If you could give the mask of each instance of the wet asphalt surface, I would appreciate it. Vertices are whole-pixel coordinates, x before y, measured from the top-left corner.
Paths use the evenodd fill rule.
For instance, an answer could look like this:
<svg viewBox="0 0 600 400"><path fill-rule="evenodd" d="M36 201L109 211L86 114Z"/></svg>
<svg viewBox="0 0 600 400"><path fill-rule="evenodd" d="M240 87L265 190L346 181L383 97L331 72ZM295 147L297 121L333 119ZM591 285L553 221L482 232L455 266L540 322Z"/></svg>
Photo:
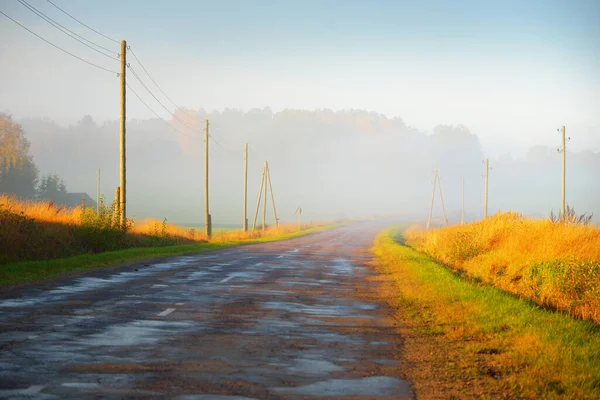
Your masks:
<svg viewBox="0 0 600 400"><path fill-rule="evenodd" d="M97 272L44 284L3 291L0 295L0 398L20 399L121 398L226 399L250 399L389 398L398 399L413 398L408 383L402 380L397 361L401 340L386 308L360 295L370 291L368 279L373 273L366 263L372 258L368 251L381 225L356 224L290 240L180 257Z"/></svg>

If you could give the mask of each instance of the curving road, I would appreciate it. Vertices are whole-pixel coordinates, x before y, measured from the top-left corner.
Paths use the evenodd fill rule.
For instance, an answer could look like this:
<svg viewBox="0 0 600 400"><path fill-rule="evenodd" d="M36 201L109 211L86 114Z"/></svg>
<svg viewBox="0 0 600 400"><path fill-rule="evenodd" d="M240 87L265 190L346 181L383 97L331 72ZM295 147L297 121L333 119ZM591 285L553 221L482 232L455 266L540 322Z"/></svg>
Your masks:
<svg viewBox="0 0 600 400"><path fill-rule="evenodd" d="M369 290L368 278L372 273L365 264L371 258L368 251L375 235L383 226L375 224L355 224L295 239L190 256L175 257L145 265L140 264L92 273L51 283L6 291L0 295L0 398L25 399L116 398L232 399L413 398L408 383L401 380L397 360L400 338L384 307L364 299Z"/></svg>

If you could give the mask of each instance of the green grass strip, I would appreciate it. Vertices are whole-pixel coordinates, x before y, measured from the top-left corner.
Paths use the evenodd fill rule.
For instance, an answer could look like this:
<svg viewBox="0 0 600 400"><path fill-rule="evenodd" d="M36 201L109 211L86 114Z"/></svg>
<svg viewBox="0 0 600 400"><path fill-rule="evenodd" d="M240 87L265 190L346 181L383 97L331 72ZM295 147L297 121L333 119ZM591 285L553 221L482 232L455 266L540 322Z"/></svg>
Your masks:
<svg viewBox="0 0 600 400"><path fill-rule="evenodd" d="M568 315L543 309L529 301L517 298L497 288L464 280L429 257L401 244L401 227L394 227L380 233L375 241L374 251L386 273L390 274L399 290L398 294L405 309L403 315L410 320L429 321L432 334L452 336L451 342L465 343L465 351L481 354L482 349L499 353L488 356L491 364L501 365L501 375L499 383L509 391L525 398L561 398L600 399L600 326L593 323L574 319Z"/></svg>
<svg viewBox="0 0 600 400"><path fill-rule="evenodd" d="M43 280L71 272L92 270L121 263L153 259L162 257L207 252L241 245L262 243L290 239L309 234L323 231L340 226L339 223L320 227L311 228L273 236L247 240L216 242L157 247L132 248L95 254L87 254L66 258L50 260L22 262L0 266L0 286L4 286Z"/></svg>

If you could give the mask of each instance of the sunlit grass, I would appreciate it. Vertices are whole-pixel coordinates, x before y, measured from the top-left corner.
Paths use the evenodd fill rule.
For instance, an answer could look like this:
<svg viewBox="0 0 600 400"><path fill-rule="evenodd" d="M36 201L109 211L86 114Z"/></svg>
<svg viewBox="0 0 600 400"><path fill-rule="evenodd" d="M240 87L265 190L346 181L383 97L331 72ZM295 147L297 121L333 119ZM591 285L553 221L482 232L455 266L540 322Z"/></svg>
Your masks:
<svg viewBox="0 0 600 400"><path fill-rule="evenodd" d="M127 249L131 251L123 253L137 256L145 254L163 254L157 248L168 246L178 251L215 249L222 245L231 245L269 240L276 240L310 232L326 224L317 224L268 226L265 230L251 231L216 229L210 239L206 237L204 229L188 228L153 219L138 221L128 220L128 230L121 229L116 204L105 205L102 201L98 212L91 208L64 208L49 202L20 201L12 197L0 196L0 269L8 273L7 265L44 261L82 255L91 255ZM62 266L52 264L51 271L57 273L66 269ZM30 275L44 277L45 273L32 272L28 269ZM19 277L15 276L7 280L13 282L19 281ZM11 271L25 271L21 267Z"/></svg>
<svg viewBox="0 0 600 400"><path fill-rule="evenodd" d="M433 257L456 271L464 272L471 278L489 283L518 296L530 299L541 305L562 310L576 317L600 322L600 228L593 226L554 223L546 219L531 219L512 212L498 214L478 222L424 231L415 226L403 233L408 245Z"/></svg>
<svg viewBox="0 0 600 400"><path fill-rule="evenodd" d="M398 243L395 239L401 231L390 229L380 234L375 241L374 249L380 269L393 280L395 289L394 296L400 302L394 305L400 319L407 325L425 334L433 348L443 348L446 355L423 355L441 364L439 368L434 366L430 373L443 375L458 385L454 385L455 395L446 394L447 398L487 397L472 391L469 395L461 395L463 390L468 392L474 382L489 390L488 396L500 398L541 398L598 399L600 391L600 328L592 322L576 320L565 314L545 310L526 300L518 299L497 288L466 280L426 255ZM428 383L422 375L413 376L418 397L421 390L428 391ZM421 241L437 239L438 247L443 241L438 233L427 238L420 234ZM511 216L499 216L490 224L498 224L503 227L510 223L501 221ZM515 223L521 224L521 218L514 218Z"/></svg>

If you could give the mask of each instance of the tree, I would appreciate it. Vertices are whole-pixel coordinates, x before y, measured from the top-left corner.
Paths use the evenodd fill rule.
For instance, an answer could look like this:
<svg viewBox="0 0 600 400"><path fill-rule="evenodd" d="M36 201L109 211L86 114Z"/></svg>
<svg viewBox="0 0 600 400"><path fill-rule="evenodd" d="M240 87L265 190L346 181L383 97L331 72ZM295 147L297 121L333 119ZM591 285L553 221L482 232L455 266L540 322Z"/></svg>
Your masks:
<svg viewBox="0 0 600 400"><path fill-rule="evenodd" d="M56 203L63 203L67 201L67 189L65 184L63 180L55 174L49 174L51 175L44 176L41 180L38 189L38 198L41 200L48 200L53 201Z"/></svg>
<svg viewBox="0 0 600 400"><path fill-rule="evenodd" d="M32 157L29 153L30 145L29 141L26 139L21 125L14 123L9 115L0 112L0 193L14 194L19 197L30 198L34 196L39 172L33 161Z"/></svg>

